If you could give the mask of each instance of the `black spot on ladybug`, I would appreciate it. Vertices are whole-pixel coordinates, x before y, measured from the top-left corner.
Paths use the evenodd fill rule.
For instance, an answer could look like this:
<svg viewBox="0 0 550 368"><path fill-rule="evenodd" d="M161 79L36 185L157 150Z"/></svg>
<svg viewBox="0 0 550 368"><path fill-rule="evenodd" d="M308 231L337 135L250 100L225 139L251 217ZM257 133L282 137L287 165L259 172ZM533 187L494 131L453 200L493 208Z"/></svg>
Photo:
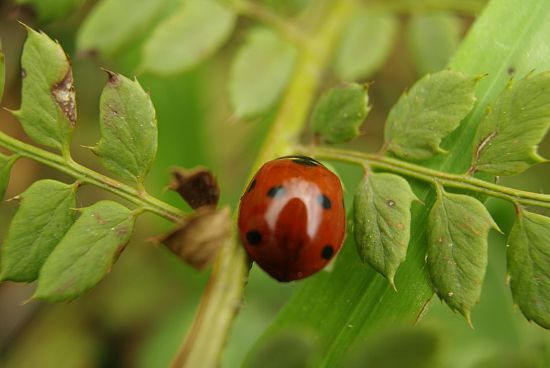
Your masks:
<svg viewBox="0 0 550 368"><path fill-rule="evenodd" d="M260 232L256 230L251 230L246 233L246 237L247 241L250 245L258 245L260 244L262 240L262 236Z"/></svg>
<svg viewBox="0 0 550 368"><path fill-rule="evenodd" d="M267 193L267 196L274 198L283 194L284 192L284 187L281 185L277 186L275 186L270 188Z"/></svg>
<svg viewBox="0 0 550 368"><path fill-rule="evenodd" d="M334 253L334 250L332 246L330 245L325 245L322 250L321 253L321 257L326 260L330 260L332 257Z"/></svg>
<svg viewBox="0 0 550 368"><path fill-rule="evenodd" d="M332 205L330 200L326 195L322 194L320 194L317 199L319 203L320 204L321 204L323 208L327 210L331 208Z"/></svg>
<svg viewBox="0 0 550 368"><path fill-rule="evenodd" d="M248 193L249 193L253 190L256 185L256 179L254 179L250 184L248 189L247 192Z"/></svg>
<svg viewBox="0 0 550 368"><path fill-rule="evenodd" d="M278 159L290 159L296 164L304 166L322 166L322 164L316 160L310 157L301 155L292 155L288 156L281 157Z"/></svg>

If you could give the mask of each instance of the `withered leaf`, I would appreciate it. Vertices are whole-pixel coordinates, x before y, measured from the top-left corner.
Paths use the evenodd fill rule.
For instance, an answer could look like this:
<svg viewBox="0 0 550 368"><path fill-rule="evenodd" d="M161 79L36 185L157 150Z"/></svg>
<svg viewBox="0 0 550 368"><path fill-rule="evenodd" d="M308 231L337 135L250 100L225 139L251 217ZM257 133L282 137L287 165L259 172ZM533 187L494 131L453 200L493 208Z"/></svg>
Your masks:
<svg viewBox="0 0 550 368"><path fill-rule="evenodd" d="M196 209L205 206L216 206L218 202L220 194L220 189L216 179L210 170L203 167L197 167L192 169L176 168L172 170L173 181L169 184L169 188L179 193L182 198L188 203L191 208Z"/></svg>
<svg viewBox="0 0 550 368"><path fill-rule="evenodd" d="M230 237L231 233L231 220L229 208L216 209L212 207L201 207L190 216L182 221L175 230L159 238L159 241L186 263L199 270L204 269L215 257L226 239Z"/></svg>

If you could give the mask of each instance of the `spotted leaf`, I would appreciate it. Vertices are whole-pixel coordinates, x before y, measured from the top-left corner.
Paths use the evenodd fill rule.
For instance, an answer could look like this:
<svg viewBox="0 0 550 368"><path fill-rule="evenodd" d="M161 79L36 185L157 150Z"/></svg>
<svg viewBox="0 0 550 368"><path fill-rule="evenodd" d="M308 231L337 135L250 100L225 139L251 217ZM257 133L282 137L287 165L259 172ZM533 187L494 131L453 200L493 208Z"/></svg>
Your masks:
<svg viewBox="0 0 550 368"><path fill-rule="evenodd" d="M550 329L550 218L540 215L521 210L509 235L507 254L508 271L513 299L527 319L531 320L545 328Z"/></svg>
<svg viewBox="0 0 550 368"><path fill-rule="evenodd" d="M363 262L367 263L384 276L393 286L395 274L399 266L405 259L410 236L411 214L411 205L414 200L418 200L407 181L398 175L383 173L370 173L363 178L356 191L354 199L354 234L359 255Z"/></svg>
<svg viewBox="0 0 550 368"><path fill-rule="evenodd" d="M80 216L48 258L40 272L37 289L33 297L53 301L70 300L77 297L97 284L110 270L112 266L126 245L133 231L135 216L129 209L117 203L109 201L101 201L91 206L83 209Z"/></svg>
<svg viewBox="0 0 550 368"><path fill-rule="evenodd" d="M437 294L448 304L450 308L459 312L470 322L470 311L479 300L482 285L487 265L487 236L491 228L499 229L483 204L476 199L467 195L446 193L439 188L437 199L429 215L428 222L428 244L427 261L432 282Z"/></svg>
<svg viewBox="0 0 550 368"><path fill-rule="evenodd" d="M102 164L115 175L127 181L141 186L155 158L157 150L157 123L154 108L149 96L136 80L133 81L121 75L109 72L109 80L100 98L100 126L101 138L97 146L93 151L100 156Z"/></svg>
<svg viewBox="0 0 550 368"><path fill-rule="evenodd" d="M22 100L20 110L13 112L20 121L25 132L36 142L59 150L68 154L70 139L77 115L72 72L69 61L60 45L52 40L46 35L27 28L27 39L24 46L21 59L22 67Z"/></svg>

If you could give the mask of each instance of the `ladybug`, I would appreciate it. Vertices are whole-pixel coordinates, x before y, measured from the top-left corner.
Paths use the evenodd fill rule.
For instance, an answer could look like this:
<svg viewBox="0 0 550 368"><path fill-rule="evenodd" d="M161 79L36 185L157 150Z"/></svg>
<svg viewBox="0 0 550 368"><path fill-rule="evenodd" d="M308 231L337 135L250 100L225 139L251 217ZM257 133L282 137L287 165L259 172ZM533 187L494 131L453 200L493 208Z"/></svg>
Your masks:
<svg viewBox="0 0 550 368"><path fill-rule="evenodd" d="M238 224L241 240L250 258L275 279L285 282L301 279L318 272L330 262L341 248L345 235L346 222L342 188L339 178L319 162L307 156L286 156L266 163L260 169L249 184L240 201Z"/></svg>

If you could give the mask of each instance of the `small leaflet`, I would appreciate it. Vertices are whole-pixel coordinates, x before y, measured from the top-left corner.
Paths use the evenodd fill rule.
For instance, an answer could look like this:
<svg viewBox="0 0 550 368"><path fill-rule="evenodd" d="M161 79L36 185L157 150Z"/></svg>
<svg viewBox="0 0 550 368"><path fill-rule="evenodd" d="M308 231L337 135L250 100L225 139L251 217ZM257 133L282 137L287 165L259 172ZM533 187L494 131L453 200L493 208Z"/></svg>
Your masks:
<svg viewBox="0 0 550 368"><path fill-rule="evenodd" d="M410 237L411 215L411 203L418 199L405 179L397 175L386 173L368 173L363 179L355 192L353 214L354 212L354 233L358 252L362 261L369 264L378 272L388 279L391 285L395 288L394 277L399 266L405 259Z"/></svg>
<svg viewBox="0 0 550 368"><path fill-rule="evenodd" d="M436 154L446 153L440 146L441 140L455 130L463 119L473 107L475 100L475 88L479 78L468 76L460 72L446 70L422 77L410 90L404 93L390 111L385 128L384 137L387 150L406 160L425 160Z"/></svg>
<svg viewBox="0 0 550 368"><path fill-rule="evenodd" d="M40 272L37 289L33 297L50 301L58 301L71 300L79 296L97 284L110 271L112 266L124 249L132 234L136 214L120 204L109 201L101 201L89 207L81 209L80 217L69 230L46 261Z"/></svg>
<svg viewBox="0 0 550 368"><path fill-rule="evenodd" d="M370 110L367 87L368 86L352 83L335 87L323 94L317 103L313 111L312 118L312 130L322 142L333 144L347 142L360 135L360 127L366 118Z"/></svg>
<svg viewBox="0 0 550 368"><path fill-rule="evenodd" d="M546 329L550 329L550 218L523 210L520 210L508 238L507 258L508 272L513 299L527 319L533 321Z"/></svg>
<svg viewBox="0 0 550 368"><path fill-rule="evenodd" d="M8 280L22 282L30 282L36 279L43 264L74 222L76 215L76 184L69 185L53 180L42 180L34 183L18 197L21 201L19 208L12 220L4 243L1 249L1 265L0 280Z"/></svg>
<svg viewBox="0 0 550 368"><path fill-rule="evenodd" d="M488 246L487 239L490 228L498 230L498 227L483 204L476 199L467 195L447 193L438 187L438 197L428 217L428 245L427 260L430 276L435 290L439 297L445 301L450 308L462 314L471 325L470 312L474 305L478 303L487 264Z"/></svg>
<svg viewBox="0 0 550 368"><path fill-rule="evenodd" d="M157 121L154 107L149 96L136 80L131 80L119 74L108 72L109 80L102 93L100 101L100 129L101 137L97 147L93 148L93 152L100 156L101 163L114 175L139 187L141 186L155 158L157 150Z"/></svg>

